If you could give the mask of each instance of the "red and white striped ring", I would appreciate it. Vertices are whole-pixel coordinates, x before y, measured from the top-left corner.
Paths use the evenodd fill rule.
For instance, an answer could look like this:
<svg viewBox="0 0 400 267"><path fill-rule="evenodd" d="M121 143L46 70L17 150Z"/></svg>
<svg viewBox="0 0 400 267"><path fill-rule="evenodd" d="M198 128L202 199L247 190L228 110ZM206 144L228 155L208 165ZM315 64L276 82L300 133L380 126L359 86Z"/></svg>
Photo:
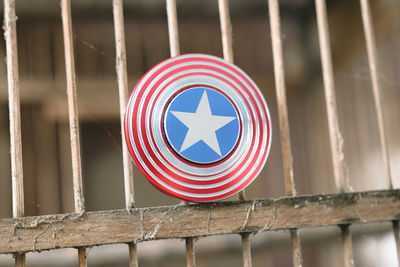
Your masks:
<svg viewBox="0 0 400 267"><path fill-rule="evenodd" d="M213 56L200 54L187 54L165 60L154 67L143 76L133 91L128 104L125 120L125 135L128 148L137 167L152 184L165 193L187 201L200 202L214 201L229 197L241 191L257 177L265 163L269 153L271 142L271 127L269 111L266 103L260 91L253 81L239 68L219 58ZM216 89L228 97L237 109L239 115L241 133L235 148L225 159L212 164L200 165L184 160L173 152L165 138L162 126L165 109L172 97L182 90L199 85Z"/></svg>

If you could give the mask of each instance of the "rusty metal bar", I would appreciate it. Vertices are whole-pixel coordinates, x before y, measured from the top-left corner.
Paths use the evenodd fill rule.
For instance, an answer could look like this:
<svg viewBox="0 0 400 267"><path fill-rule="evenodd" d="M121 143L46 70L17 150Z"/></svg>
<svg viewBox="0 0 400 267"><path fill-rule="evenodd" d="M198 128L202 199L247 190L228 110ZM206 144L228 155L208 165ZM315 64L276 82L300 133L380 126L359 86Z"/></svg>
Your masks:
<svg viewBox="0 0 400 267"><path fill-rule="evenodd" d="M223 56L225 60L231 63L234 61L232 43L233 45L232 32L232 26L231 22L229 9L228 0L219 0L218 3L219 9L219 13L221 29L221 33L223 52ZM245 194L245 190L242 190L238 195L239 200L245 200L246 198Z"/></svg>
<svg viewBox="0 0 400 267"><path fill-rule="evenodd" d="M242 246L243 264L244 267L250 267L252 266L251 249L250 237L250 233L242 233L241 236Z"/></svg>
<svg viewBox="0 0 400 267"><path fill-rule="evenodd" d="M129 267L138 267L138 259L137 248L136 243L129 243Z"/></svg>
<svg viewBox="0 0 400 267"><path fill-rule="evenodd" d="M303 262L301 246L299 232L297 229L291 229L290 232L291 241L292 249L293 266L298 267L299 267L303 266Z"/></svg>
<svg viewBox="0 0 400 267"><path fill-rule="evenodd" d="M82 180L82 170L80 148L79 127L76 82L75 72L74 53L73 42L72 25L70 0L61 0L61 13L63 30L66 73L68 107L70 132L72 163L73 184L74 196L74 205L76 213L85 213L85 205ZM79 266L82 267L87 266L86 257L86 252L85 248L79 248L78 251Z"/></svg>
<svg viewBox="0 0 400 267"><path fill-rule="evenodd" d="M194 239L192 238L187 238L185 239L186 251L186 255L187 267L194 267L196 266L195 261L194 244Z"/></svg>
<svg viewBox="0 0 400 267"><path fill-rule="evenodd" d="M15 12L15 0L4 0L4 23L3 27L6 44L6 52L7 74L9 107L10 137L11 167L12 191L12 207L13 217L15 218L24 216L24 198L23 175L22 149L21 128L20 104L19 87L18 51L17 41L16 24L17 18ZM21 267L25 267L25 254L15 254L15 266Z"/></svg>
<svg viewBox="0 0 400 267"><path fill-rule="evenodd" d="M232 37L232 27L229 10L228 0L219 0L218 3L221 28L222 43L223 49L223 53L224 59L228 61L229 62L233 63L234 59L233 58Z"/></svg>
<svg viewBox="0 0 400 267"><path fill-rule="evenodd" d="M168 24L169 39L170 51L170 56L172 57L180 55L179 36L177 18L176 0L166 0L166 5ZM185 239L186 247L186 261L187 267L195 267L195 261L194 240L191 236ZM190 204L185 201L182 202L186 205Z"/></svg>
<svg viewBox="0 0 400 267"><path fill-rule="evenodd" d="M399 221L397 220L395 220L392 222L394 235L397 251L397 257L398 263L400 266L400 236L399 225Z"/></svg>
<svg viewBox="0 0 400 267"><path fill-rule="evenodd" d="M234 59L233 52L232 25L231 22L228 0L218 0L219 15L220 19L221 33L223 52L223 56L226 61L233 63ZM242 248L242 253L243 263L245 267L252 267L251 254L251 245L250 240L248 234L244 233L245 234L241 234ZM246 199L245 190L242 190L238 195L239 201L243 201Z"/></svg>
<svg viewBox="0 0 400 267"><path fill-rule="evenodd" d="M116 48L116 70L118 81L119 94L120 112L122 147L123 164L124 174L125 200L126 208L130 209L134 207L134 193L133 170L128 150L125 142L124 129L124 119L126 111L126 107L128 100L128 82L125 38L123 8L123 4L122 0L113 0L113 9L114 25Z"/></svg>
<svg viewBox="0 0 400 267"><path fill-rule="evenodd" d="M382 105L382 97L380 81L379 82L377 53L375 37L374 31L373 29L371 13L368 0L360 0L363 25L365 34L368 57L369 66L373 92L375 108L377 118L382 156L387 178L388 180L389 188L393 188L390 168L390 164L388 147L385 129L383 106Z"/></svg>
<svg viewBox="0 0 400 267"><path fill-rule="evenodd" d="M171 58L180 54L179 37L178 29L177 16L176 4L176 0L166 0L166 6L168 22L169 40L170 48L170 52Z"/></svg>
<svg viewBox="0 0 400 267"><path fill-rule="evenodd" d="M85 211L83 188L82 181L82 172L80 148L79 132L78 111L77 94L75 72L73 41L72 26L71 17L70 0L61 0L62 21L65 53L66 75L67 89L68 105L70 129L72 165L74 196L75 212L80 213Z"/></svg>
<svg viewBox="0 0 400 267"><path fill-rule="evenodd" d="M281 136L283 167L285 182L286 195L291 196L296 196L296 190L294 181L293 168L292 146L290 140L289 119L286 98L285 71L283 60L281 31L278 0L269 0L269 13L271 29L272 50L272 54L274 61L274 70L275 78L276 96L278 105L279 119L279 125Z"/></svg>
<svg viewBox="0 0 400 267"><path fill-rule="evenodd" d="M114 26L116 49L116 69L119 92L120 116L121 129L122 153L124 176L125 200L125 205L128 210L134 208L134 191L133 168L126 144L124 133L124 119L126 111L126 107L128 100L128 82L126 52L124 19L123 14L123 0L113 0L113 10ZM131 267L138 266L138 258L136 245L135 243L128 244L129 252L129 266Z"/></svg>
<svg viewBox="0 0 400 267"><path fill-rule="evenodd" d="M274 64L275 84L277 97L279 120L281 139L281 146L283 157L284 173L286 194L289 196L295 196L296 194L293 169L293 161L291 147L288 112L286 93L285 76L282 47L282 42L280 24L279 6L277 0L269 0L269 10L271 33L272 47Z"/></svg>
<svg viewBox="0 0 400 267"><path fill-rule="evenodd" d="M279 4L277 0L269 0L269 11L271 34L272 46L274 65L275 84L276 90L278 109L279 120L281 139L281 146L284 169L285 191L288 196L295 196L296 192L294 179L293 164L293 160L291 148L290 133L287 102L284 65L283 58L280 19ZM290 231L291 235L293 261L293 265L296 267L302 266L302 256L300 240L297 229L295 229Z"/></svg>
<svg viewBox="0 0 400 267"><path fill-rule="evenodd" d="M330 142L333 165L335 181L336 186L339 192L343 192L348 191L348 186L345 177L344 157L343 150L343 139L340 131L337 113L337 109L334 85L334 79L332 67L332 62L330 45L328 25L327 13L325 0L316 0L316 10L321 57L326 104L328 119Z"/></svg>
<svg viewBox="0 0 400 267"><path fill-rule="evenodd" d="M84 248L78 248L78 266L87 266L87 258L86 249Z"/></svg>
<svg viewBox="0 0 400 267"><path fill-rule="evenodd" d="M16 23L17 18L15 14L15 0L4 0L4 26L6 45L7 76L8 86L9 111L10 129L11 159L12 188L13 208L13 217L20 217L24 216L24 199L23 176L22 148L21 129L20 103L19 92L18 50L17 46Z"/></svg>
<svg viewBox="0 0 400 267"><path fill-rule="evenodd" d="M350 267L354 266L354 262L352 248L352 240L350 232L350 225L348 224L343 224L345 225L340 225L342 239L344 255L344 267Z"/></svg>
<svg viewBox="0 0 400 267"><path fill-rule="evenodd" d="M360 0L362 19L365 35L368 58L371 79L373 92L375 109L378 123L379 135L382 156L389 188L393 190L393 184L390 165L389 151L385 127L381 84L379 79L378 68L379 70L378 64L376 43L370 7L368 0ZM398 262L398 266L400 266L400 243L398 229L398 221L393 221L393 231L396 243Z"/></svg>
<svg viewBox="0 0 400 267"><path fill-rule="evenodd" d="M320 47L322 68L325 92L326 105L328 118L328 123L331 151L336 188L340 192L348 191L349 187L346 177L343 148L343 139L340 131L339 126L334 85L334 80L330 45L327 12L325 0L315 0L318 29ZM351 234L348 226L341 227L344 252L344 264L346 267L350 267L354 266L351 238Z"/></svg>

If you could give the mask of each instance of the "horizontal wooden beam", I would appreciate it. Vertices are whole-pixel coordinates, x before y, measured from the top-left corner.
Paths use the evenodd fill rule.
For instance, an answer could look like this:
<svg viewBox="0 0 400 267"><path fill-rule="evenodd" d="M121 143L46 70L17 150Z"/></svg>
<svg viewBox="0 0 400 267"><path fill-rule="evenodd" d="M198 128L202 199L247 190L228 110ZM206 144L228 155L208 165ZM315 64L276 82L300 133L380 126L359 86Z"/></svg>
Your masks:
<svg viewBox="0 0 400 267"><path fill-rule="evenodd" d="M176 238L213 235L244 232L256 232L268 230L276 230L344 224L398 220L400 216L400 190L372 191L367 192L304 196L248 201L184 205L133 209L129 211L125 210L102 211L79 214L52 215L0 220L0 253L9 253L35 251L71 247L92 246L105 244L118 243L138 242L157 239Z"/></svg>

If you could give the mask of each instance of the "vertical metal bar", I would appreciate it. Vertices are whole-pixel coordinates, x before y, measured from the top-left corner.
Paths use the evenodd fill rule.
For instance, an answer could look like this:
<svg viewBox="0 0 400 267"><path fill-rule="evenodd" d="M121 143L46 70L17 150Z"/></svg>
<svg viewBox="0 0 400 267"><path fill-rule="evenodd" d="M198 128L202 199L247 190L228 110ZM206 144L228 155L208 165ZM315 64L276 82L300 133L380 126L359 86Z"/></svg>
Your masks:
<svg viewBox="0 0 400 267"><path fill-rule="evenodd" d="M220 22L221 29L221 33L223 52L223 56L225 60L231 63L234 63L233 50L232 42L233 44L232 33L232 26L230 16L228 0L219 0L218 2ZM243 189L239 194L238 196L239 200L246 200L245 192Z"/></svg>
<svg viewBox="0 0 400 267"><path fill-rule="evenodd" d="M290 196L295 196L296 192L294 180L293 165L290 136L289 125L287 102L286 95L285 76L283 59L281 34L279 8L277 0L269 0L269 10L273 56L274 64L275 83L279 116L279 120L281 139L281 146L283 157L284 173L286 194Z"/></svg>
<svg viewBox="0 0 400 267"><path fill-rule="evenodd" d="M327 12L325 0L315 0L320 48L325 94L330 140L332 158L334 170L335 183L338 191L343 192L347 191L349 186L345 178L345 172L343 146L343 139L339 127L335 94L334 89L334 79L332 67L332 61L330 47ZM341 228L344 252L344 264L346 267L350 267L354 266L351 237L349 229L349 225L341 226Z"/></svg>
<svg viewBox="0 0 400 267"><path fill-rule="evenodd" d="M128 89L127 66L126 54L125 37L124 27L123 6L122 0L113 0L113 9L114 25L116 48L116 71L118 80L120 111L122 146L124 177L126 209L134 208L134 194L133 171L130 157L125 143L124 128L124 118L126 110L126 106L128 101Z"/></svg>
<svg viewBox="0 0 400 267"><path fill-rule="evenodd" d="M316 0L316 11L318 27L319 38L321 57L325 94L326 104L328 119L331 151L334 170L334 174L336 186L340 192L344 192L348 189L346 184L345 177L343 146L343 139L340 132L338 123L336 99L334 89L334 79L332 67L332 63L330 45L328 25L326 5L325 0Z"/></svg>
<svg viewBox="0 0 400 267"><path fill-rule="evenodd" d="M16 27L15 0L4 0L4 35L6 43L7 80L8 84L9 114L10 125L11 167L13 215L14 218L24 216L24 198L23 175L22 149L21 130L20 102L19 89L18 53ZM25 266L25 254L17 254L15 257L15 266L21 267Z"/></svg>
<svg viewBox="0 0 400 267"><path fill-rule="evenodd" d="M79 267L87 266L87 258L86 249L84 248L78 248L78 261Z"/></svg>
<svg viewBox="0 0 400 267"><path fill-rule="evenodd" d="M382 91L378 73L378 64L376 43L372 20L372 17L369 2L368 0L360 0L362 18L366 42L369 66L374 98L375 109L377 118L382 157L388 182L389 188L393 190L393 183L390 168L389 150L387 140L385 128L384 117L382 94L381 91ZM398 221L393 221L393 231L396 243L398 262L398 266L400 266L400 245L399 234Z"/></svg>
<svg viewBox="0 0 400 267"><path fill-rule="evenodd" d="M241 234L242 246L243 262L243 266L246 267L250 267L252 266L251 249L250 237L250 233L243 233Z"/></svg>
<svg viewBox="0 0 400 267"><path fill-rule="evenodd" d="M15 267L25 267L26 265L26 259L25 254L16 254L15 257Z"/></svg>
<svg viewBox="0 0 400 267"><path fill-rule="evenodd" d="M166 0L166 6L168 25L169 38L170 52L170 56L173 57L180 55L179 36L178 30L177 15L176 0ZM194 239L190 237L185 239L186 247L186 259L187 267L195 267ZM189 204L188 202L184 201L185 204Z"/></svg>
<svg viewBox="0 0 400 267"><path fill-rule="evenodd" d="M293 167L293 161L291 147L290 134L287 103L285 79L282 45L279 8L279 4L277 0L269 0L269 11L271 34L272 45L274 65L275 82L278 108L279 120L281 139L281 145L284 169L285 189L288 196L296 196ZM299 235L297 229L290 230L291 237L293 261L293 265L297 267L302 266L302 255Z"/></svg>
<svg viewBox="0 0 400 267"><path fill-rule="evenodd" d="M228 0L219 0L218 3L221 28L222 39L223 49L223 53L224 59L232 63L233 63L233 58L232 37L232 27L230 17L229 9Z"/></svg>
<svg viewBox="0 0 400 267"><path fill-rule="evenodd" d="M223 50L223 55L225 60L233 64L234 59L232 42L233 44L232 33L232 27L229 9L229 5L228 0L219 0L218 2L220 22L221 28L221 34ZM242 253L243 265L246 267L252 267L251 254L251 245L248 233L241 233L242 249ZM245 191L243 189L238 195L238 199L242 201L246 199Z"/></svg>
<svg viewBox="0 0 400 267"><path fill-rule="evenodd" d="M74 55L73 42L72 25L70 0L61 0L61 12L63 31L65 55L66 75L67 89L68 107L70 132L72 163L74 198L75 213L81 213L85 212L85 206L82 179L82 171L80 150L79 129L77 98L76 85ZM78 248L79 267L87 266L86 257L86 252L85 248Z"/></svg>
<svg viewBox="0 0 400 267"><path fill-rule="evenodd" d="M137 248L136 244L132 243L131 243L127 246L129 246L129 267L138 267L138 259Z"/></svg>
<svg viewBox="0 0 400 267"><path fill-rule="evenodd" d="M195 261L194 245L194 241L193 238L186 238L185 242L186 246L186 255L187 267L194 267L196 266Z"/></svg>
<svg viewBox="0 0 400 267"><path fill-rule="evenodd" d="M375 108L378 123L380 143L381 147L382 156L389 185L389 188L393 188L390 169L390 165L388 148L385 129L384 117L382 103L381 86L379 80L378 73L377 52L376 47L375 36L372 23L371 13L368 0L360 0L363 25L365 34L368 57L369 66L373 92Z"/></svg>
<svg viewBox="0 0 400 267"><path fill-rule="evenodd" d="M398 264L400 267L400 240L399 225L399 221L393 221L393 229L395 240L397 251L397 256Z"/></svg>
<svg viewBox="0 0 400 267"><path fill-rule="evenodd" d="M123 5L122 0L113 0L113 9L114 25L116 48L116 70L118 81L119 94L120 112L121 133L122 145L122 151L124 175L125 201L126 207L128 209L134 208L134 192L133 169L125 141L124 130L124 119L126 111L126 107L128 100L128 89L127 66L126 54L125 33L124 28ZM138 260L136 244L132 243L128 245L129 247L129 267L138 266Z"/></svg>
<svg viewBox="0 0 400 267"><path fill-rule="evenodd" d="M239 192L238 197L240 201L242 201L246 200L246 197L245 190L241 190L243 191Z"/></svg>
<svg viewBox="0 0 400 267"><path fill-rule="evenodd" d="M293 266L298 267L302 267L303 265L303 260L302 255L301 244L299 235L299 231L296 229L294 229L290 231L291 241L292 250Z"/></svg>
<svg viewBox="0 0 400 267"><path fill-rule="evenodd" d="M171 58L180 54L179 37L178 28L177 17L176 0L166 0L166 6L168 23L169 39L170 48L170 52Z"/></svg>
<svg viewBox="0 0 400 267"><path fill-rule="evenodd" d="M353 254L352 249L352 240L349 227L351 226L347 224L345 225L340 225L341 232L343 245L344 253L344 259L345 267L350 267L354 266Z"/></svg>
<svg viewBox="0 0 400 267"><path fill-rule="evenodd" d="M15 2L14 0L4 0L4 26L6 45L7 76L8 82L9 115L10 125L11 162L13 209L13 217L20 217L24 216L24 199L23 176L22 150L21 129L20 103L19 90L19 80L18 63L16 27Z"/></svg>
<svg viewBox="0 0 400 267"><path fill-rule="evenodd" d="M80 149L79 130L76 83L74 59L73 38L71 17L70 0L61 0L62 19L65 55L66 73L67 88L68 106L69 118L71 145L73 180L75 211L75 212L80 213L85 212L84 197L83 192L81 158Z"/></svg>

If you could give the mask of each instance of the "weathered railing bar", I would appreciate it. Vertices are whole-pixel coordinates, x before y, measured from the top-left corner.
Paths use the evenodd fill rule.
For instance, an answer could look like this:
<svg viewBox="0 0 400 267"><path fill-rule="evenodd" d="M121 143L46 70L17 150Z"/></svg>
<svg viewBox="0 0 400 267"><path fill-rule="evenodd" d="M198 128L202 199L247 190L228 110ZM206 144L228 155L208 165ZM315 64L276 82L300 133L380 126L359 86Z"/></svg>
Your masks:
<svg viewBox="0 0 400 267"><path fill-rule="evenodd" d="M169 41L170 48L170 52L171 58L180 54L179 37L177 18L176 1L177 0L166 0L167 17L168 21Z"/></svg>
<svg viewBox="0 0 400 267"><path fill-rule="evenodd" d="M369 2L368 0L360 0L362 18L366 42L369 66L372 85L376 115L378 124L379 135L382 157L388 182L389 188L393 190L393 183L391 173L389 153L385 128L384 117L382 94L381 84L379 79L378 68L379 70L378 64L376 43L372 20L372 17ZM400 266L400 242L398 230L398 222L393 222L393 230L396 243L398 262L398 266Z"/></svg>
<svg viewBox="0 0 400 267"><path fill-rule="evenodd" d="M230 15L229 6L228 0L219 0L218 3L219 14L221 30L221 34L223 51L223 56L226 61L233 63L234 59L233 52L232 26ZM245 234L241 234L242 248L242 253L243 263L245 267L252 267L251 256L251 245L249 235ZM245 190L242 190L238 195L239 200L242 201L246 200Z"/></svg>
<svg viewBox="0 0 400 267"><path fill-rule="evenodd" d="M138 265L138 256L136 243L129 243L128 248L129 246L129 267L137 267Z"/></svg>
<svg viewBox="0 0 400 267"><path fill-rule="evenodd" d="M232 27L229 10L228 0L219 0L218 3L221 28L221 32L223 51L223 58L229 62L233 63L233 58L232 37Z"/></svg>
<svg viewBox="0 0 400 267"><path fill-rule="evenodd" d="M342 224L344 225L340 225L342 238L343 247L344 257L344 263L345 263L344 267L349 267L354 266L353 252L352 249L352 240L350 232L350 225L348 224Z"/></svg>
<svg viewBox="0 0 400 267"><path fill-rule="evenodd" d="M243 233L241 234L242 244L243 263L243 266L246 267L250 267L252 266L251 249L250 237L250 233Z"/></svg>
<svg viewBox="0 0 400 267"><path fill-rule="evenodd" d="M124 23L123 10L123 4L122 0L113 0L113 10L114 26L116 49L116 70L118 83L119 93L120 116L122 149L122 154L124 178L125 200L125 205L127 209L134 208L134 191L133 168L128 150L126 144L124 133L124 119L126 111L126 107L128 100L128 82L127 67ZM138 258L136 244L132 243L128 245L129 247L129 266L134 267L138 266Z"/></svg>
<svg viewBox="0 0 400 267"><path fill-rule="evenodd" d="M398 220L400 216L400 190L386 190L380 191L289 197L239 202L224 202L135 209L130 211L124 210L93 212L46 216L27 217L10 219L0 219L0 253L10 253L71 247L100 245L102 244L139 242L148 240L172 238L180 238L249 232L256 232L268 230L293 229L308 227L318 227L322 226Z"/></svg>
<svg viewBox="0 0 400 267"><path fill-rule="evenodd" d="M393 226L393 229L394 235L397 251L397 256L398 264L400 264L400 235L399 226L399 222L400 221L396 220L392 222Z"/></svg>
<svg viewBox="0 0 400 267"><path fill-rule="evenodd" d="M279 121L281 140L281 146L284 169L285 191L288 196L295 196L296 192L294 179L293 164L290 136L288 112L286 94L285 75L283 58L281 33L280 24L279 5L277 0L269 0L269 11L271 34L272 46L274 65L275 84L276 90L278 109ZM291 236L293 263L294 267L302 267L302 256L300 240L297 230L290 230Z"/></svg>
<svg viewBox="0 0 400 267"><path fill-rule="evenodd" d="M289 124L288 111L286 95L285 75L283 58L279 11L278 0L269 0L269 11L271 34L273 56L275 84L277 97L279 120L281 139L281 146L284 169L284 173L286 194L289 196L295 196L296 192L294 178L293 165L293 161L291 147Z"/></svg>
<svg viewBox="0 0 400 267"><path fill-rule="evenodd" d="M14 218L24 216L24 198L23 175L22 150L21 127L20 105L19 86L18 52L16 26L17 18L15 12L15 0L4 0L4 23L3 27L6 44L6 52L7 74L9 107L10 139L11 165L12 193L12 210ZM15 255L15 266L21 267L25 267L25 255L20 253Z"/></svg>
<svg viewBox="0 0 400 267"><path fill-rule="evenodd" d="M177 15L176 0L166 0L166 5L168 24L169 39L170 51L170 57L178 56L180 53L179 39L178 24ZM195 267L195 261L194 240L191 236L185 239L186 247L186 259L187 267ZM187 205L190 203L184 201L183 203Z"/></svg>
<svg viewBox="0 0 400 267"><path fill-rule="evenodd" d="M116 71L118 82L119 93L120 115L121 130L123 163L124 177L125 199L126 208L134 208L134 191L133 172L133 168L128 150L125 142L124 127L124 119L126 111L126 107L128 100L128 82L126 52L124 23L123 10L123 4L122 0L113 0L113 9L114 25L116 48Z"/></svg>
<svg viewBox="0 0 400 267"><path fill-rule="evenodd" d="M369 5L368 0L360 0L363 25L365 35L369 66L373 92L375 108L377 118L380 142L383 162L385 167L386 175L388 180L389 188L393 188L391 176L389 154L386 136L384 118L384 111L383 113L381 86L379 81L377 53L375 37L374 31L373 29L371 13Z"/></svg>
<svg viewBox="0 0 400 267"><path fill-rule="evenodd" d="M70 0L61 0L62 22L63 28L64 46L65 54L66 76L67 88L68 106L70 129L71 148L72 160L72 167L73 181L74 195L75 211L78 213L84 212L85 209L82 180L82 172L80 148L79 132L78 109L76 84L75 71L73 40L70 3Z"/></svg>
<svg viewBox="0 0 400 267"><path fill-rule="evenodd" d="M194 239L190 237L185 239L186 251L186 255L187 267L194 267L196 266L195 261L194 244Z"/></svg>
<svg viewBox="0 0 400 267"><path fill-rule="evenodd" d="M343 153L343 139L339 127L338 117L335 92L331 53L328 26L327 13L325 0L315 0L318 30L321 58L326 103L328 122L333 167L336 186L340 192L348 191L348 185L345 179L344 154Z"/></svg>
<svg viewBox="0 0 400 267"><path fill-rule="evenodd" d="M85 212L85 205L82 180L82 170L80 148L79 128L77 94L76 85L75 68L73 42L72 25L70 0L61 0L61 12L63 31L66 72L67 91L70 134L71 145L72 165L74 200L75 213L81 213ZM87 266L86 257L86 249L82 247L78 249L78 258L79 266L82 267Z"/></svg>
<svg viewBox="0 0 400 267"><path fill-rule="evenodd" d="M299 234L299 231L296 229L291 229L290 232L291 242L292 250L293 266L303 266L303 260L301 246Z"/></svg>
<svg viewBox="0 0 400 267"><path fill-rule="evenodd" d="M8 86L9 113L10 127L10 136L11 168L12 181L13 217L20 217L24 216L24 198L23 175L22 150L21 127L20 105L19 88L18 54L16 28L15 1L13 0L4 0L4 26L6 45L7 78Z"/></svg>
<svg viewBox="0 0 400 267"><path fill-rule="evenodd" d="M346 178L343 148L343 139L339 127L336 102L333 71L330 45L328 24L326 4L325 0L315 0L318 29L321 57L322 68L327 112L331 151L334 173L336 187L339 192L343 192L348 191L349 187L348 182ZM349 225L345 225L341 227L344 252L344 264L346 267L350 267L354 266L352 255L351 235L349 229Z"/></svg>
<svg viewBox="0 0 400 267"><path fill-rule="evenodd" d="M78 251L78 265L81 266L87 266L87 258L86 249L84 248L79 248Z"/></svg>

